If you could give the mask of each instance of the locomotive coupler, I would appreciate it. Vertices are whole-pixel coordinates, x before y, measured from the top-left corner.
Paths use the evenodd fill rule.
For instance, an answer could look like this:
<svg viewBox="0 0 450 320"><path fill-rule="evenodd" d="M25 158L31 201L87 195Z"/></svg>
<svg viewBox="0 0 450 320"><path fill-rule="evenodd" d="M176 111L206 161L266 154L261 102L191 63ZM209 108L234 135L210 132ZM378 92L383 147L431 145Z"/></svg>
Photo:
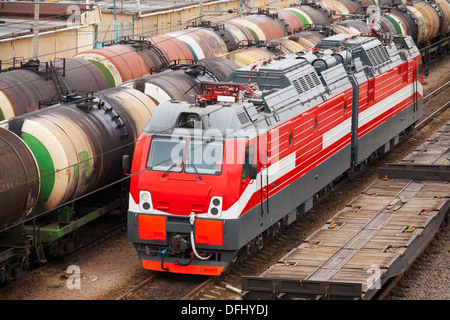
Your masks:
<svg viewBox="0 0 450 320"><path fill-rule="evenodd" d="M173 254L178 254L183 253L190 247L186 239L180 235L175 235L172 239L172 244L170 249L170 253Z"/></svg>

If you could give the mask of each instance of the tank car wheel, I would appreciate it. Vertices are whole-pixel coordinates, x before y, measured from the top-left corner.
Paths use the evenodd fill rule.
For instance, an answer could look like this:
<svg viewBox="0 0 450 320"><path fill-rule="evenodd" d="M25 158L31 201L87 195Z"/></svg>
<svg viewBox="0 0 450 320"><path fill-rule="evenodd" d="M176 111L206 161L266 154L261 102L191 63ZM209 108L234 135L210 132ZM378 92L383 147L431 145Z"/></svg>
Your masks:
<svg viewBox="0 0 450 320"><path fill-rule="evenodd" d="M0 284L2 284L6 282L7 281L6 270L4 266L1 270L0 268Z"/></svg>
<svg viewBox="0 0 450 320"><path fill-rule="evenodd" d="M18 279L22 277L24 271L22 265L18 263L13 266L12 267L12 277L17 280Z"/></svg>
<svg viewBox="0 0 450 320"><path fill-rule="evenodd" d="M59 255L59 241L57 241L50 243L47 247L47 251L49 255L54 257Z"/></svg>

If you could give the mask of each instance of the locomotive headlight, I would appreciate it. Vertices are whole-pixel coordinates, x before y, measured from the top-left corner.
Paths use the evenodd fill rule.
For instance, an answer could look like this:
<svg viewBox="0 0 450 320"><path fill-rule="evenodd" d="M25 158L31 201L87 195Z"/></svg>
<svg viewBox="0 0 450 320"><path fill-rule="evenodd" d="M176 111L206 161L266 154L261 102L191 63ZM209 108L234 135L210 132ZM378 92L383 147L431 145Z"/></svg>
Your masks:
<svg viewBox="0 0 450 320"><path fill-rule="evenodd" d="M141 195L141 199L144 201L148 201L148 200L150 197L149 193L145 192L142 192Z"/></svg>
<svg viewBox="0 0 450 320"><path fill-rule="evenodd" d="M146 212L152 212L153 210L152 205L151 194L147 191L140 191L140 196L139 207L141 211Z"/></svg>
<svg viewBox="0 0 450 320"><path fill-rule="evenodd" d="M222 212L222 207L223 199L222 197L214 196L216 197L212 197L210 203L208 210L208 217L214 218L218 218L221 216Z"/></svg>

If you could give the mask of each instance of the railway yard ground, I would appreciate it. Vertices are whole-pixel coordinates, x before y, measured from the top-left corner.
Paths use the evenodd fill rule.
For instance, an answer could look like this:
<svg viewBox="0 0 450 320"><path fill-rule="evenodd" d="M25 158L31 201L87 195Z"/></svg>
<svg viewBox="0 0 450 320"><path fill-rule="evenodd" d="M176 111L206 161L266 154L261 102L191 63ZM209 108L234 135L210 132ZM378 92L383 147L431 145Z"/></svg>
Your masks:
<svg viewBox="0 0 450 320"><path fill-rule="evenodd" d="M196 277L174 274L164 274L143 270L132 243L128 242L125 226L102 240L73 253L41 268L16 283L0 289L0 299L5 300L115 300L153 274L165 281L164 290L159 290L154 294L150 291L129 295L126 299L140 300L144 299L159 300L181 299L186 295L178 288L186 282L201 283L206 277ZM224 275L210 281L203 291L189 298L192 299L212 300L217 299L232 300L240 296L224 288L227 284L241 289L241 275L258 276L293 248L297 247L301 242L333 216L351 200L377 178L377 169L385 163L394 163L399 161L450 120L450 113L448 109L433 120L431 124L415 131L395 148L339 184L333 190L318 201L313 209L303 215L295 222L284 230L261 250L245 259L240 260ZM389 300L450 300L450 224L446 223L440 230L428 246L384 299ZM450 54L448 53L430 66L428 78L424 80L424 96L450 80ZM426 102L424 108L424 117L431 113L433 108L437 108L450 100L450 88ZM72 270L79 270L81 275L80 281L71 282ZM155 281L151 286L156 287L159 282Z"/></svg>

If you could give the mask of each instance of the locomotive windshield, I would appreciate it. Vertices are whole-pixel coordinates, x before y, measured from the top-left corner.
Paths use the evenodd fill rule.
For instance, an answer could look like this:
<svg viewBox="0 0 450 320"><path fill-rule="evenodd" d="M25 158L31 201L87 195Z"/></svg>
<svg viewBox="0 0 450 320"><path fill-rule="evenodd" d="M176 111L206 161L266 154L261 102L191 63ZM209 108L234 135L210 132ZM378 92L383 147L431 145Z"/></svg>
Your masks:
<svg viewBox="0 0 450 320"><path fill-rule="evenodd" d="M165 171L169 170L173 172L181 172L186 142L185 140L177 141L173 141L169 139L159 138L154 138L151 145L150 152L147 164L147 168L152 170L161 171Z"/></svg>
<svg viewBox="0 0 450 320"><path fill-rule="evenodd" d="M222 172L223 152L223 141L184 140L175 140L167 138L163 138L155 137L151 144L149 156L147 163L147 168L151 170L160 171L164 171L164 176L169 172L182 172L184 167L185 173L201 175L201 174L214 175L218 175Z"/></svg>
<svg viewBox="0 0 450 320"><path fill-rule="evenodd" d="M219 141L208 142L196 140L191 140L189 144L187 157L185 171L186 173L190 173L209 174L216 175L220 174L222 169L223 149L223 142Z"/></svg>

